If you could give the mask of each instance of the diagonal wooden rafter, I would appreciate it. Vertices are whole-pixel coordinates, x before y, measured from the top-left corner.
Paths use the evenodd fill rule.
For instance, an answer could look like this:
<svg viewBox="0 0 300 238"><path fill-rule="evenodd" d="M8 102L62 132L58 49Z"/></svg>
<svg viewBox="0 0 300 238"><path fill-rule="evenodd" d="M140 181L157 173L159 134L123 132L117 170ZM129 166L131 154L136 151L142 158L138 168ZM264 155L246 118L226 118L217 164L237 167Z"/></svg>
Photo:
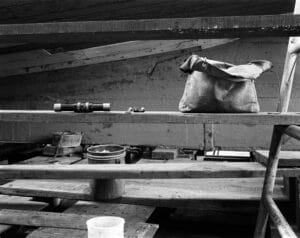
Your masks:
<svg viewBox="0 0 300 238"><path fill-rule="evenodd" d="M134 41L122 43L79 50L52 54L39 50L13 54L4 55L0 56L0 77L4 77L14 75L33 73L60 69L77 67L87 65L103 63L153 55L190 49L194 49L198 50L202 49L206 49L232 42L237 39L211 39L209 40L189 40L141 41Z"/></svg>

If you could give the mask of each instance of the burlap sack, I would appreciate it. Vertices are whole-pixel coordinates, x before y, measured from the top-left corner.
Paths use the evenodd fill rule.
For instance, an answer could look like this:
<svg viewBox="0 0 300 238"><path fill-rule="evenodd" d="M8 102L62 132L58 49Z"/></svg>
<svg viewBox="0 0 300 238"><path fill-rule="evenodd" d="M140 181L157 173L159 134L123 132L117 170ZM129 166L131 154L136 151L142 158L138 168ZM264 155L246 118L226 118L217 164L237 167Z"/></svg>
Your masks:
<svg viewBox="0 0 300 238"><path fill-rule="evenodd" d="M188 76L183 95L179 104L179 110L182 112L196 112L219 113L226 112L230 113L239 112L259 112L260 109L257 97L254 80L260 76L264 72L270 69L272 66L271 62L263 60L256 60L243 65L234 65L229 63L210 60L200 57L196 55L192 55L182 64L180 68L183 72L188 73Z"/></svg>

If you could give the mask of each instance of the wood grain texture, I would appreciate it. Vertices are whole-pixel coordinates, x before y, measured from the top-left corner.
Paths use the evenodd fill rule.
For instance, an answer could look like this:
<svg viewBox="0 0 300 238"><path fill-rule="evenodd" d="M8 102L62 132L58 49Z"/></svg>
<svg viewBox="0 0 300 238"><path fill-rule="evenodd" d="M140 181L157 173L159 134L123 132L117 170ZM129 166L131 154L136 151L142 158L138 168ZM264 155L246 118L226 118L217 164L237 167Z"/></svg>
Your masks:
<svg viewBox="0 0 300 238"><path fill-rule="evenodd" d="M20 53L4 55L0 56L0 77L5 77L15 75L49 71L61 69L77 67L86 65L97 64L130 59L158 54L162 54L168 52L179 52L185 49L197 50L200 49L202 50L235 41L237 39L213 39L209 41L205 40L179 40L157 41L134 41L116 44L85 49L52 54L48 54L43 51L39 50Z"/></svg>
<svg viewBox="0 0 300 238"><path fill-rule="evenodd" d="M168 207L201 207L205 208L205 203L210 204L220 203L223 201L259 201L261 195L263 178L233 178L211 179L204 178L191 180L183 179L127 180L125 193L120 200L115 201L126 204L135 204L151 206ZM42 180L32 180L29 184L27 180L16 180L0 187L1 193L5 194L21 196L56 197L60 198L84 200L92 200L88 182L84 181L64 181ZM277 201L287 201L288 197L283 190L283 183L281 178L278 177L274 191L274 199Z"/></svg>
<svg viewBox="0 0 300 238"><path fill-rule="evenodd" d="M25 210L38 211L44 209L48 204L43 202L33 201L32 202L32 197L22 197L14 196L0 195L0 209L20 209ZM1 234L7 231L12 228L12 226L7 224L0 224L0 234Z"/></svg>
<svg viewBox="0 0 300 238"><path fill-rule="evenodd" d="M0 178L3 179L87 179L126 178L124 179L137 178L141 179L150 178L154 179L165 178L169 179L176 178L220 178L225 177L229 178L244 177L262 177L266 168L258 163L233 163L203 162L200 163L191 163L161 164L116 164L86 165L82 164L66 165L4 165L0 166ZM288 170L286 173L290 172L295 174L299 172L297 169L292 171ZM278 175L282 175L281 170Z"/></svg>
<svg viewBox="0 0 300 238"><path fill-rule="evenodd" d="M198 18L178 18L131 20L109 21L60 22L48 23L10 24L4 24L0 25L0 42L8 42L49 43L62 42L66 43L87 42L97 42L110 39L117 39L120 41L139 40L162 39L188 39L211 38L228 38L246 36L287 36L292 35L296 36L300 34L300 15L264 15L262 16L246 16Z"/></svg>
<svg viewBox="0 0 300 238"><path fill-rule="evenodd" d="M251 125L259 124L262 129L261 133L265 135L270 132L262 125L285 124L300 124L300 114L294 113L279 114L275 113L239 114L185 114L178 112L154 112L136 113L132 114L124 112L106 112L81 114L75 113L57 113L50 111L1 111L0 112L0 118L2 122L0 126L0 141L7 142L34 142L43 143L49 141L53 131L69 130L72 131L80 131L84 133L83 142L87 144L113 142L111 143L145 145L166 145L197 148L204 148L203 129L202 124L231 124L233 129L231 131L237 130L236 137L240 136L239 141L233 146L232 141L222 139L228 138L226 133L222 133L222 128L215 126L216 130L214 132L216 146L243 148L264 148L264 144L259 146L260 141L256 142L254 139L258 136L254 132L243 137ZM233 124L241 125L246 123L245 131L236 128ZM265 140L265 148L270 143ZM224 128L230 129L230 125Z"/></svg>
<svg viewBox="0 0 300 238"><path fill-rule="evenodd" d="M203 162L199 163L193 163L159 164L155 163L143 164L116 164L86 165L82 164L68 165L0 165L0 178L3 179L102 179L107 178L134 179L136 178L143 179L149 178L154 179L164 178L168 179L177 178L220 178L257 177L263 177L266 168L258 163L250 162L246 163L240 162L232 163L222 162L224 163L214 162ZM294 177L299 175L300 171L298 168L288 169L283 168L278 170L278 176L287 176Z"/></svg>
<svg viewBox="0 0 300 238"><path fill-rule="evenodd" d="M100 214L105 215L122 216L125 220L125 237L133 237L140 238L144 237L147 232L143 223L147 220L154 210L154 208L150 207L134 205L118 204L105 203L87 202L77 202L75 205L68 209L67 209L65 213L69 213L81 215L87 214L88 215L98 216ZM68 238L81 238L86 236L86 231L83 231L71 229L42 228L41 228L31 233L28 237L30 238L39 237L47 238L45 237L59 238L63 237ZM154 228L158 228L156 225ZM151 224L150 227L148 226L151 230Z"/></svg>
<svg viewBox="0 0 300 238"><path fill-rule="evenodd" d="M2 209L0 212L0 224L17 225L38 227L59 228L68 229L83 230L86 232L87 228L86 221L92 218L97 217L94 215L76 214L66 213L44 212L34 211L6 209ZM142 237L149 232L154 234L158 228L158 225L150 224L143 222L137 222L139 223L133 224L136 230L137 237ZM128 237L128 234L124 233L125 237ZM84 232L78 231L81 235ZM101 213L96 215L100 217ZM71 231L75 233L77 231Z"/></svg>
<svg viewBox="0 0 300 238"><path fill-rule="evenodd" d="M45 123L49 124L54 123L96 123L110 124L117 123L167 124L235 124L258 125L277 125L300 124L300 113L295 112L283 113L272 112L250 113L187 113L164 111L148 111L141 113L132 113L125 111L96 112L90 113L58 112L60 113L48 110L0 110L0 119L2 123L8 123L12 122L19 123L26 123L28 125L36 123Z"/></svg>
<svg viewBox="0 0 300 238"><path fill-rule="evenodd" d="M246 15L269 14L278 14L293 11L294 1L292 0L285 1L279 0L262 0L258 2L251 0L212 0L208 1L200 0L180 0L175 2L170 0L88 0L69 0L65 1L53 0L46 0L40 1L36 0L16 1L3 0L0 4L0 22L4 23L8 22L12 23L25 22L39 22L65 20L98 20L121 19L159 18L174 17L187 17L208 16L231 15Z"/></svg>

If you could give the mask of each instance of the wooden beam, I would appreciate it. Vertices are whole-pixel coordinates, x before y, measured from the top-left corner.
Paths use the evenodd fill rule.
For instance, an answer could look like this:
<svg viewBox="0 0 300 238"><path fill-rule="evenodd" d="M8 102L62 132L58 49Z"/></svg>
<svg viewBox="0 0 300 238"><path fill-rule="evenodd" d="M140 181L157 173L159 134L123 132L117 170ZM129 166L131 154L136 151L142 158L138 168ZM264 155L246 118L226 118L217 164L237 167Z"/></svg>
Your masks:
<svg viewBox="0 0 300 238"><path fill-rule="evenodd" d="M239 162L234 163L204 162L199 163L191 163L161 164L153 163L145 164L97 165L83 165L79 164L71 165L0 165L0 178L3 179L104 179L108 178L125 179L132 179L136 178L141 179L156 179L163 178L167 179L180 178L220 178L257 177L263 177L265 172L265 167L259 163L251 162L247 163ZM277 176L285 176L295 177L300 175L300 168L283 168L278 170Z"/></svg>
<svg viewBox="0 0 300 238"><path fill-rule="evenodd" d="M90 113L57 112L46 110L0 110L0 120L2 124L7 122L34 123L65 123L63 122L72 123L141 123L146 124L150 123L157 124L234 124L261 125L275 125L300 124L300 113L287 113L279 114L275 112L245 113L237 114L239 113L188 113L174 112L162 111L150 111L142 113L129 113L125 111L96 112Z"/></svg>
<svg viewBox="0 0 300 238"><path fill-rule="evenodd" d="M66 214L50 212L46 212L30 211L20 210L2 209L0 212L0 224L17 225L31 226L40 227L47 227L66 228L73 229L86 230L86 221L96 216L91 215Z"/></svg>
<svg viewBox="0 0 300 238"><path fill-rule="evenodd" d="M129 204L136 204L148 206L171 207L203 207L205 210L205 203L213 204L222 203L226 201L245 202L256 202L260 201L263 178L232 178L212 179L202 178L200 179L134 179L125 180L125 192L121 198L115 202ZM66 199L83 200L94 200L90 192L89 183L85 181L35 180L31 180L30 183L26 180L15 180L4 185L0 185L0 192L3 194L19 196L48 197L54 197ZM279 201L288 203L289 199L287 194L285 194L282 188L282 179L278 177L274 193L274 198L278 203Z"/></svg>
<svg viewBox="0 0 300 238"><path fill-rule="evenodd" d="M212 39L208 40L182 40L150 41L134 41L110 45L90 48L86 49L52 54L39 50L13 54L4 55L0 56L0 77L4 77L14 75L24 74L48 71L60 69L77 67L82 66L124 60L141 57L170 52L173 52L190 49L197 50L201 49L203 50L235 41L237 39Z"/></svg>
<svg viewBox="0 0 300 238"><path fill-rule="evenodd" d="M264 175L265 167L257 163L229 163L207 162L203 162L199 163L191 163L161 164L129 164L113 165L83 165L79 164L71 165L4 165L0 166L0 178L3 179L90 179L123 178L131 179L136 178L143 179L150 178L155 179L164 178L168 179L175 178L215 178L226 177L230 178L241 177L260 177ZM297 169L295 173L299 172Z"/></svg>
<svg viewBox="0 0 300 238"><path fill-rule="evenodd" d="M67 0L63 1L55 0L44 0L42 1L36 0L16 1L6 0L0 1L0 23L8 23L41 22L52 21L57 21L61 19L66 19L72 21L77 20L100 20L123 19L158 18L181 17L215 16L226 15L247 15L270 14L281 14L293 11L293 0L262 0L258 1L248 0L212 0L208 1L204 0L179 0L175 1L169 0Z"/></svg>
<svg viewBox="0 0 300 238"><path fill-rule="evenodd" d="M137 40L164 39L178 39L221 38L228 38L244 36L287 36L292 35L296 36L300 34L300 15L265 15L263 16L244 16L224 17L182 18L160 19L129 20L111 21L95 21L73 22L40 23L22 24L6 24L0 25L0 42L9 42L13 43L18 42L40 43L69 42L94 42L113 39L119 39L120 41Z"/></svg>
<svg viewBox="0 0 300 238"><path fill-rule="evenodd" d="M22 210L2 209L0 212L0 224L15 225L29 226L40 227L45 227L60 228L82 230L87 230L86 220L96 217L95 215L76 214L66 213L45 212L31 211ZM151 230L155 227L158 228L158 225L148 224L144 222L140 222L136 225L137 229L140 225L143 229L147 230ZM98 214L99 217L103 214Z"/></svg>
<svg viewBox="0 0 300 238"><path fill-rule="evenodd" d="M78 113L66 112L58 113L51 111L30 111L2 110L0 113L0 142L43 143L47 143L51 137L54 131L70 130L71 131L80 131L84 133L83 139L83 143L88 144L103 143L108 142L124 144L155 145L165 144L172 146L180 146L200 149L204 147L203 136L203 127L198 124L224 124L271 125L300 124L300 114L296 113L287 113L283 114L271 113L235 114L186 114L178 112L162 112L128 113L123 111L119 111L87 113ZM183 133L188 134L183 138L177 136ZM192 130L197 131L197 136L191 133ZM129 137L128 133L134 135ZM186 124L190 124L189 128ZM155 130L152 129L155 125Z"/></svg>

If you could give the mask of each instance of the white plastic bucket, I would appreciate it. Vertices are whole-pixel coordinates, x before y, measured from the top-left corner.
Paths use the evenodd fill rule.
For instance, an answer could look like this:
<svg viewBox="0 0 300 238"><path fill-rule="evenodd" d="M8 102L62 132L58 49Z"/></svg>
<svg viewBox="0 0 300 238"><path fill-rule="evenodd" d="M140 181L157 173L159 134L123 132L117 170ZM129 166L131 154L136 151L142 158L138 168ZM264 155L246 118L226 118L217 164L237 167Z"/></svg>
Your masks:
<svg viewBox="0 0 300 238"><path fill-rule="evenodd" d="M123 218L114 216L100 216L102 217L97 217L90 219L86 222L88 231L88 238L124 238L124 227L125 221Z"/></svg>

